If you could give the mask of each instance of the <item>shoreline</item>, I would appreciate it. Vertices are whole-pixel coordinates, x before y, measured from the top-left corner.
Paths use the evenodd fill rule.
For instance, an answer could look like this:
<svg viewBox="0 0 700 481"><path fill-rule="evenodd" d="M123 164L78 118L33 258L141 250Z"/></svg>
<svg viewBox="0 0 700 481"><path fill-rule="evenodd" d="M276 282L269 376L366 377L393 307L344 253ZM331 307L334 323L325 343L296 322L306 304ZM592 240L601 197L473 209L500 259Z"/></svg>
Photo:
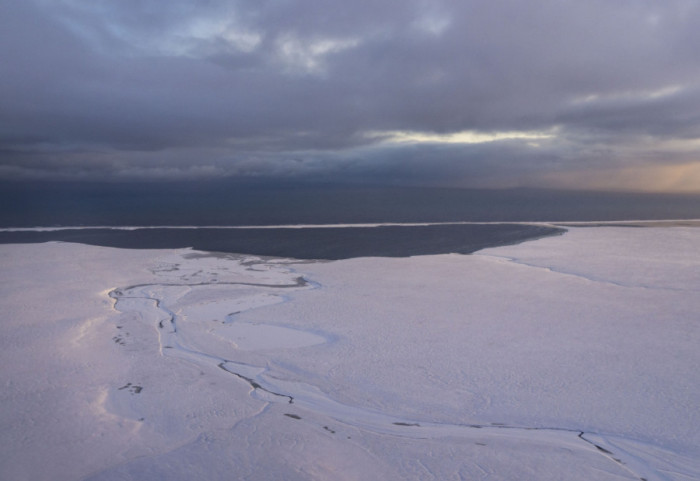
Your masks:
<svg viewBox="0 0 700 481"><path fill-rule="evenodd" d="M513 245L546 237L561 235L571 228L610 227L645 228L700 227L700 219L668 219L663 220L577 221L555 222L456 222L410 223L336 224L307 224L252 226L129 226L0 228L0 244L28 244L48 242L70 242L88 245L134 249L165 249L188 248L201 251L309 260L336 260L363 257L405 257L454 253L468 255L483 249Z"/></svg>
<svg viewBox="0 0 700 481"><path fill-rule="evenodd" d="M218 252L311 260L335 260L362 257L406 257L447 253L469 254L485 248L519 243L565 232L565 228L546 225L527 223L497 223L491 224L460 224L378 225L370 227L346 226L342 227L248 228L119 228L0 231L0 244L18 243L69 242L109 247L136 249L157 249L190 248L201 251Z"/></svg>

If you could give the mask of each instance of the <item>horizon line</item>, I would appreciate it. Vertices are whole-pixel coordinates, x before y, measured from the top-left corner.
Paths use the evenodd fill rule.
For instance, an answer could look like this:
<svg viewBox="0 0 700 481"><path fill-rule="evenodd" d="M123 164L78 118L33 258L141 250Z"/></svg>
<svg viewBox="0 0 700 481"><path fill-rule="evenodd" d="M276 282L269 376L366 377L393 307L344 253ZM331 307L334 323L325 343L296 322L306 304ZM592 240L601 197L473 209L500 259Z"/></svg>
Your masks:
<svg viewBox="0 0 700 481"><path fill-rule="evenodd" d="M172 225L120 226L99 225L91 226L45 226L23 227L0 227L0 232L19 232L102 229L107 230L122 230L126 231L156 229L229 229L233 230L272 229L292 229L359 228L394 227L415 227L449 225L507 225L505 224L548 226L553 227L600 226L624 224L628 225L660 223L664 224L683 223L697 223L700 227L700 218L694 219L656 219L581 221L459 221L433 222L413 222L403 223L397 222L318 224L286 224L264 225Z"/></svg>

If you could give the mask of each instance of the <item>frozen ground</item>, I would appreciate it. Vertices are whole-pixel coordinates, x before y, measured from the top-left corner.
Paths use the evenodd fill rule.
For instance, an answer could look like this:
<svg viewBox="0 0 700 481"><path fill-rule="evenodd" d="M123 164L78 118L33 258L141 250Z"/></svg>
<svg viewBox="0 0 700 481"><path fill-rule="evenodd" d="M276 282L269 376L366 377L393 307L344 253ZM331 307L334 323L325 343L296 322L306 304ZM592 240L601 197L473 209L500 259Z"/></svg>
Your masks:
<svg viewBox="0 0 700 481"><path fill-rule="evenodd" d="M60 243L0 246L0 370L3 389L0 393L0 480L380 479L700 480L700 229L689 227L642 228L591 227L571 229L566 235L463 255L442 255L400 259L364 258L318 264L194 252L124 250Z"/></svg>

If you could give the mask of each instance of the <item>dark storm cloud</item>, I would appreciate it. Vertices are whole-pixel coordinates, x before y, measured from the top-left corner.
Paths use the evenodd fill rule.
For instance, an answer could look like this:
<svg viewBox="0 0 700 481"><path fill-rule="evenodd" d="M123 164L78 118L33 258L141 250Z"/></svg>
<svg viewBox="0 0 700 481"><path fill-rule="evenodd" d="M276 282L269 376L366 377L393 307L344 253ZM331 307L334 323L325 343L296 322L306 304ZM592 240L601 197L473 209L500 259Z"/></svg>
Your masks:
<svg viewBox="0 0 700 481"><path fill-rule="evenodd" d="M361 180L448 182L511 184L544 172L628 166L632 161L648 165L698 162L694 140L700 136L699 49L700 1L663 1L377 1L334 2L322 1L125 1L29 0L0 3L0 175L7 177L87 178L103 175L169 178L215 175L250 176L348 177ZM389 142L397 131L448 134L462 131L548 133L545 139L446 144L440 140Z"/></svg>
<svg viewBox="0 0 700 481"><path fill-rule="evenodd" d="M633 94L614 96L610 98L591 99L562 112L558 120L564 124L579 128L617 133L636 133L663 137L690 138L700 138L700 85L682 89L669 89L668 93L662 92L657 96L652 92L640 97Z"/></svg>

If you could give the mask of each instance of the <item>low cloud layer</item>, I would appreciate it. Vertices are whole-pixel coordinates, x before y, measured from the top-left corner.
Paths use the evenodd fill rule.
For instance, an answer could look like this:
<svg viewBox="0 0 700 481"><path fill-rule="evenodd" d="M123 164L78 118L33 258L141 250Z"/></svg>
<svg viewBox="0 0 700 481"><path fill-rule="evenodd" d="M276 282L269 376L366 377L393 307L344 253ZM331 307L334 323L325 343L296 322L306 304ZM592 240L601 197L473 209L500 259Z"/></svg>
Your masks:
<svg viewBox="0 0 700 481"><path fill-rule="evenodd" d="M434 0L330 2L326 1L134 0L29 0L0 3L0 177L7 179L178 179L220 177L291 179L464 186L517 186L700 191L700 28L700 3L688 0L628 1L440 1Z"/></svg>

